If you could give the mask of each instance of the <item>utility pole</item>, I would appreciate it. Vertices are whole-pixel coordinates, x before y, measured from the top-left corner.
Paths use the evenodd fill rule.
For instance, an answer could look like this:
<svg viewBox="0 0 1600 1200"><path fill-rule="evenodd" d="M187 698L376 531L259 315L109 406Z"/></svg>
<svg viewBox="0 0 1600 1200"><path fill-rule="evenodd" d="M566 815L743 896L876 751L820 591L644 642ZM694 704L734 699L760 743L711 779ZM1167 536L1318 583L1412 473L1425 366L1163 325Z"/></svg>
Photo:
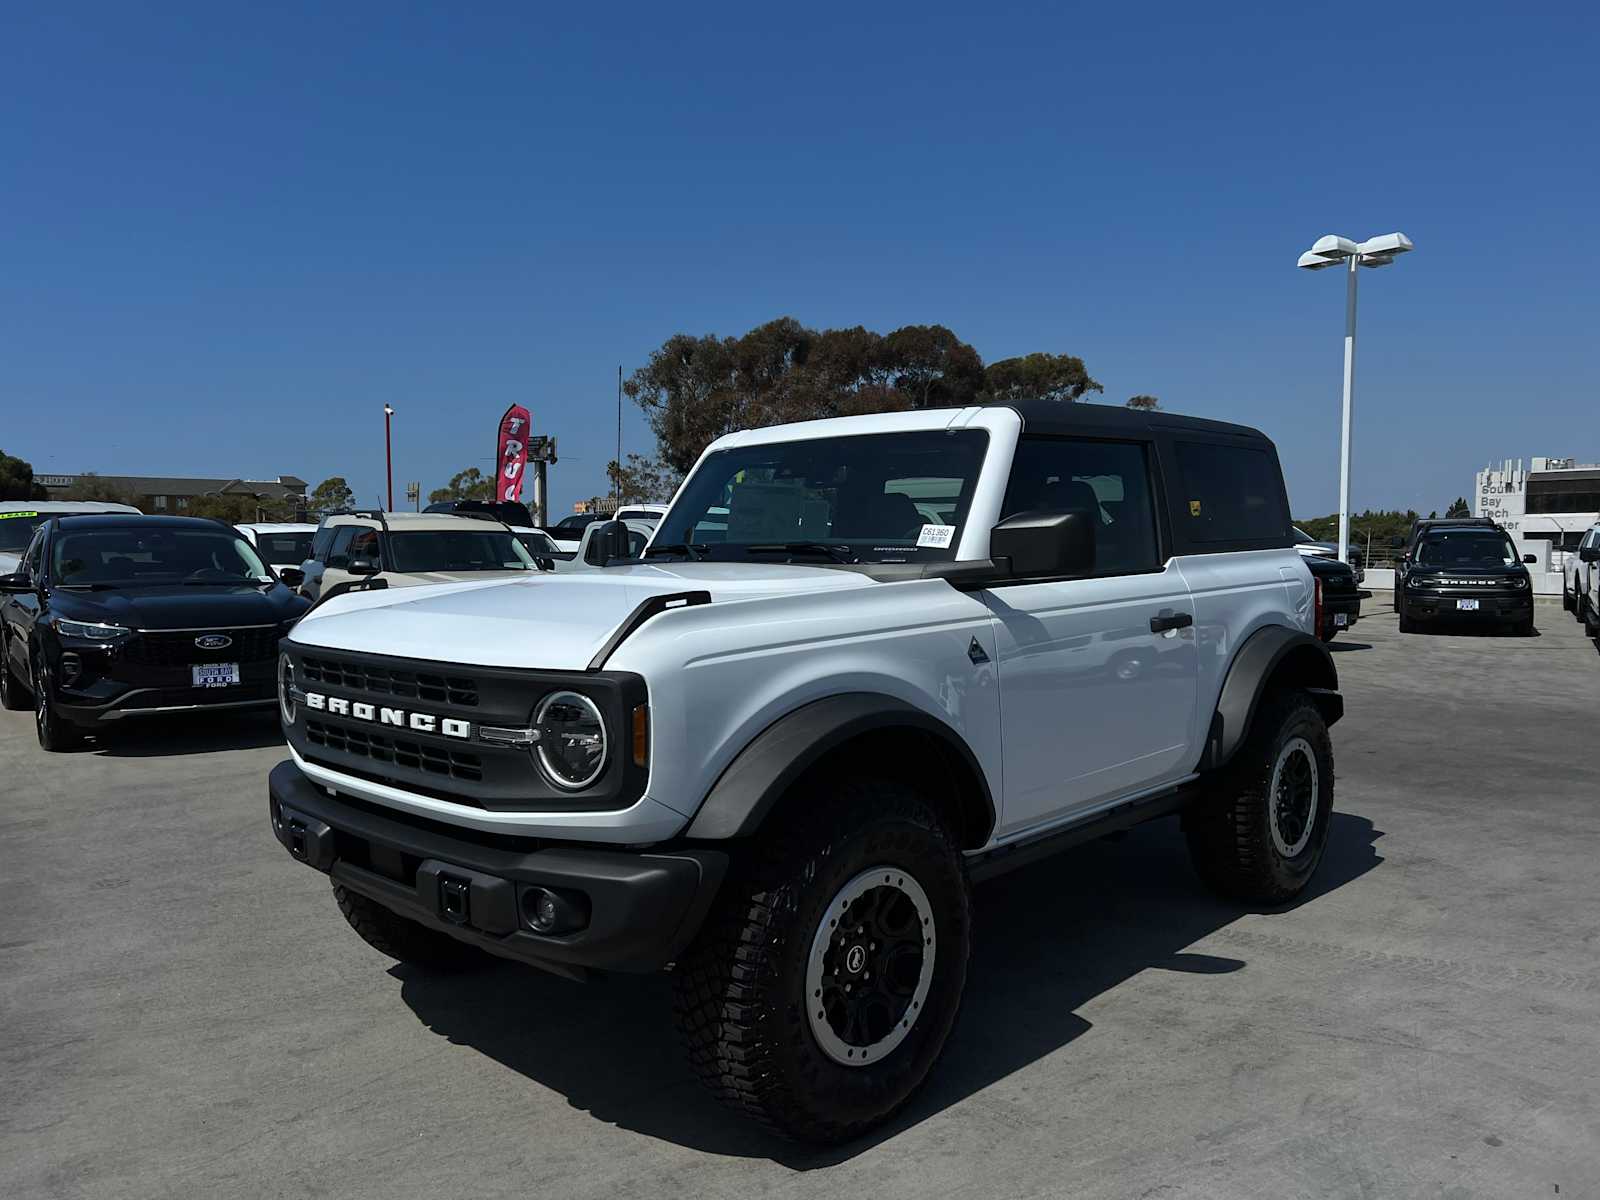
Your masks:
<svg viewBox="0 0 1600 1200"><path fill-rule="evenodd" d="M617 369L617 426L616 449L616 473L614 479L614 497L618 510L620 510L620 486L622 463L622 368L620 363Z"/></svg>
<svg viewBox="0 0 1600 1200"><path fill-rule="evenodd" d="M395 410L387 403L384 405L387 493L387 511L394 511L393 498L391 435L391 420Z"/></svg>

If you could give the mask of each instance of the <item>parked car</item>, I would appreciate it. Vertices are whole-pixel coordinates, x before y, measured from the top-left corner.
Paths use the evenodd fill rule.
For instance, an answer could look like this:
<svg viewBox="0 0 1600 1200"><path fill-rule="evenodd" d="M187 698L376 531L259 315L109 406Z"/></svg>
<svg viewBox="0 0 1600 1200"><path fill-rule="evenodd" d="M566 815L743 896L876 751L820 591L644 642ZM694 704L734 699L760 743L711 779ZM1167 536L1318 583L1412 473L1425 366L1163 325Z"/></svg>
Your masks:
<svg viewBox="0 0 1600 1200"><path fill-rule="evenodd" d="M270 772L270 827L291 856L329 875L344 919L382 953L430 972L470 968L485 950L572 978L671 967L677 1019L695 1071L730 1106L789 1137L825 1142L850 1138L893 1117L938 1060L962 999L974 930L968 884L1068 845L1180 811L1193 863L1206 883L1253 904L1282 905L1307 887L1328 841L1335 774L1328 728L1344 711L1331 654L1315 637L1314 580L1294 546L1276 449L1260 432L1215 421L1046 402L854 417L744 431L713 442L676 497L645 559L409 598L386 591L344 595L311 611L283 645L280 712L293 756Z"/></svg>
<svg viewBox="0 0 1600 1200"><path fill-rule="evenodd" d="M311 556L297 572L285 573L286 580L297 585L304 596L316 601L336 586L382 574L389 588L516 576L541 569L513 530L497 522L462 516L371 511L326 517L313 540Z"/></svg>
<svg viewBox="0 0 1600 1200"><path fill-rule="evenodd" d="M311 554L311 546L319 525L307 523L248 523L235 526L257 550L265 562L275 570L286 568L298 568Z"/></svg>
<svg viewBox="0 0 1600 1200"><path fill-rule="evenodd" d="M1527 637L1535 632L1532 582L1525 564L1537 561L1534 555L1519 556L1515 545L1505 530L1487 519L1421 522L1397 570L1394 591L1401 632L1416 632L1424 625L1455 623L1499 624Z"/></svg>
<svg viewBox="0 0 1600 1200"><path fill-rule="evenodd" d="M1600 570L1600 522L1596 522L1583 536L1576 551L1567 556L1563 570L1563 607L1574 615L1579 622L1587 624L1600 623L1600 605L1596 605L1600 592Z"/></svg>
<svg viewBox="0 0 1600 1200"><path fill-rule="evenodd" d="M87 515L52 517L37 529L18 571L0 577L0 707L34 710L39 745L52 752L76 746L85 733L117 721L155 714L272 706L278 641L309 605L272 574L249 541L223 522L174 516Z"/></svg>
<svg viewBox="0 0 1600 1200"><path fill-rule="evenodd" d="M592 524L602 523L611 518L604 514L596 513L579 513L566 516L546 529L561 549L571 552L578 552L584 531Z"/></svg>
<svg viewBox="0 0 1600 1200"><path fill-rule="evenodd" d="M1306 562L1319 588L1317 610L1317 630L1319 638L1325 643L1332 641L1338 633L1353 627L1360 620L1360 602L1364 595L1371 595L1361 591L1354 571L1350 565L1328 556L1308 556Z"/></svg>
<svg viewBox="0 0 1600 1200"><path fill-rule="evenodd" d="M72 514L117 513L142 515L139 509L130 505L106 502L35 501L0 501L0 575L14 573L18 568L22 555L39 525L53 516Z"/></svg>
<svg viewBox="0 0 1600 1200"><path fill-rule="evenodd" d="M1299 527L1294 525L1293 530L1297 550L1306 557L1338 559L1338 547L1336 542L1320 541ZM1358 584L1364 581L1364 554L1353 542L1348 546L1349 564L1353 571Z"/></svg>

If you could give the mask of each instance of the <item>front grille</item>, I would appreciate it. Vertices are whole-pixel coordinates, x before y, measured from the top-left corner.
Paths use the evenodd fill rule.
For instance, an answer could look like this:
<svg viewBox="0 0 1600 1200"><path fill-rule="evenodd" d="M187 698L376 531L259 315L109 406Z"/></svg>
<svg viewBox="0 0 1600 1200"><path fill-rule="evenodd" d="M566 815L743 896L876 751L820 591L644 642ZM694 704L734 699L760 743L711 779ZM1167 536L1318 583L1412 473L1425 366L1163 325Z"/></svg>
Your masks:
<svg viewBox="0 0 1600 1200"><path fill-rule="evenodd" d="M129 663L146 666L179 666L223 662L253 663L273 660L276 655L280 633L277 627L258 628L141 632L122 648L121 657ZM217 634L232 638L232 645L219 649L201 649L195 639Z"/></svg>
<svg viewBox="0 0 1600 1200"><path fill-rule="evenodd" d="M301 661L301 674L308 681L332 687L350 689L400 698L459 706L478 706L478 686L473 678L383 667L369 663L307 655Z"/></svg>
<svg viewBox="0 0 1600 1200"><path fill-rule="evenodd" d="M482 760L478 755L427 745L420 742L333 724L307 718L306 735L310 743L335 751L407 769L467 782L481 782L483 778Z"/></svg>

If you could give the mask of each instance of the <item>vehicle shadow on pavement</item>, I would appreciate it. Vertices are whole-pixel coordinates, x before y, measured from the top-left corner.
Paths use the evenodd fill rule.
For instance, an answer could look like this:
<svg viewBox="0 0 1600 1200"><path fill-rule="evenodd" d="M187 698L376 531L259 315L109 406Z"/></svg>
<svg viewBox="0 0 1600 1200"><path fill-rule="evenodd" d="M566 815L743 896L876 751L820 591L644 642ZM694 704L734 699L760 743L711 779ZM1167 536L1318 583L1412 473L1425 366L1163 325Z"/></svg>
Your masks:
<svg viewBox="0 0 1600 1200"><path fill-rule="evenodd" d="M214 753L285 744L277 712L267 713L213 713L187 714L182 717L154 717L125 720L96 734L93 748L106 757L145 758Z"/></svg>
<svg viewBox="0 0 1600 1200"><path fill-rule="evenodd" d="M962 1015L931 1081L894 1122L847 1146L817 1149L780 1141L718 1105L698 1084L684 1063L671 1021L669 981L665 975L577 985L510 963L464 977L429 976L406 966L392 968L404 1001L435 1034L474 1049L567 1098L570 1105L621 1128L713 1154L768 1158L798 1171L839 1164L1069 1044L1092 1027L1076 1010L1147 969L1216 975L1248 969L1247 961L1192 952L1187 948L1252 910L1211 896L1193 874L1175 817L1115 839L1090 843L977 888L974 894L975 943ZM1312 902L1371 870L1382 861L1373 848L1381 833L1365 818L1335 812L1327 852L1312 887L1289 908Z"/></svg>
<svg viewBox="0 0 1600 1200"><path fill-rule="evenodd" d="M1337 641L1332 643L1327 643L1327 648L1330 652L1335 654L1354 651L1367 651L1373 648L1373 644Z"/></svg>

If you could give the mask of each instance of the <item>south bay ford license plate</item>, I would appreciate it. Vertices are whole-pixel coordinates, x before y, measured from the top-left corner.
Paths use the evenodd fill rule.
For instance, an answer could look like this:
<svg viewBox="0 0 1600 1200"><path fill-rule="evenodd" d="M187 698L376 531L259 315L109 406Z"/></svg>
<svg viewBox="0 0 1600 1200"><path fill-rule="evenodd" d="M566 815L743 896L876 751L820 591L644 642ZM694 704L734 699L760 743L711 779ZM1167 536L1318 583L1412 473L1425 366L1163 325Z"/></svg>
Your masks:
<svg viewBox="0 0 1600 1200"><path fill-rule="evenodd" d="M194 686L202 688L220 688L240 683L239 664L222 664L195 665L192 669Z"/></svg>
<svg viewBox="0 0 1600 1200"><path fill-rule="evenodd" d="M1460 611L1477 611L1480 607L1480 601L1477 599L1457 599L1457 609Z"/></svg>

